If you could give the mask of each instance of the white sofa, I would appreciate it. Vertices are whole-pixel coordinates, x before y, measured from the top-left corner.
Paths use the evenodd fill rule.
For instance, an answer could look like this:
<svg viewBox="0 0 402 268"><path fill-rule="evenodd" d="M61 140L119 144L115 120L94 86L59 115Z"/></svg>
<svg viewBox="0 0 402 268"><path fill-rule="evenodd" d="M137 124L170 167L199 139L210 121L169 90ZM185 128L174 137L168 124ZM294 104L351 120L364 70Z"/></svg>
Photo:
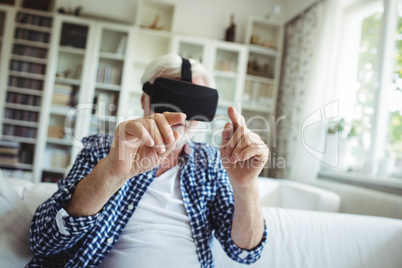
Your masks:
<svg viewBox="0 0 402 268"><path fill-rule="evenodd" d="M328 191L294 182L265 179L260 179L260 195L268 228L268 242L259 261L248 267L275 267L282 268L315 267L319 268L378 267L386 268L391 267L402 267L402 221L398 220L377 217L340 214L326 211L337 211L339 207L339 196ZM28 182L14 179L4 179L0 178L0 267L23 267L31 258L33 254L29 251L27 230L33 213L37 206L51 195L56 189L56 185L48 183L33 184ZM225 255L219 244L215 241L213 250L216 267L241 267L245 266L234 262Z"/></svg>

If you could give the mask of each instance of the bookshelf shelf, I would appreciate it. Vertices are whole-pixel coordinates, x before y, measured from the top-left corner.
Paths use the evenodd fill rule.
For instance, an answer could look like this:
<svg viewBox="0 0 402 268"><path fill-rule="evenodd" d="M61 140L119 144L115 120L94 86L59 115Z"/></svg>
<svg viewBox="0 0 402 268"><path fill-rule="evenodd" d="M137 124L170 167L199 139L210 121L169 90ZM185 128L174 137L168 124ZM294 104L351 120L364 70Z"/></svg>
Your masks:
<svg viewBox="0 0 402 268"><path fill-rule="evenodd" d="M23 104L5 103L4 106L5 108L9 108L23 110L35 112L40 112L41 108L42 107L27 105Z"/></svg>
<svg viewBox="0 0 402 268"><path fill-rule="evenodd" d="M80 86L81 82L82 81L78 79L68 78L56 78L55 81L57 83L59 83L71 85Z"/></svg>
<svg viewBox="0 0 402 268"><path fill-rule="evenodd" d="M39 90L31 89L27 88L13 87L9 86L7 90L8 92L12 92L26 94L38 96L42 96L43 95L43 91Z"/></svg>
<svg viewBox="0 0 402 268"><path fill-rule="evenodd" d="M12 60L16 60L28 62L43 64L47 65L47 59L43 58L42 59L40 58L26 56L12 55L11 58Z"/></svg>
<svg viewBox="0 0 402 268"><path fill-rule="evenodd" d="M14 71L9 71L9 75L12 76L25 78L29 78L34 79L43 80L45 79L45 75L36 74L24 72Z"/></svg>
<svg viewBox="0 0 402 268"><path fill-rule="evenodd" d="M51 33L51 28L47 27L33 25L22 23L16 23L16 27L21 29L25 29L37 31L47 33Z"/></svg>
<svg viewBox="0 0 402 268"><path fill-rule="evenodd" d="M112 91L120 91L121 87L120 85L107 84L103 83L96 83L96 86L94 86L98 89L100 89Z"/></svg>
<svg viewBox="0 0 402 268"><path fill-rule="evenodd" d="M246 75L246 79L258 82L264 83L271 84L273 85L277 83L277 81L273 79L263 77L259 76L251 75Z"/></svg>
<svg viewBox="0 0 402 268"><path fill-rule="evenodd" d="M54 138L47 137L47 138L46 142L50 144L59 145L67 146L71 146L71 142L70 141L66 139L62 139Z"/></svg>
<svg viewBox="0 0 402 268"><path fill-rule="evenodd" d="M75 110L71 107L67 106L63 106L53 105L52 106L50 110L50 113L54 115L65 116L71 111L75 112Z"/></svg>
<svg viewBox="0 0 402 268"><path fill-rule="evenodd" d="M124 55L115 53L105 52L100 52L99 55L100 58L106 59L110 59L115 60L124 61L125 57Z"/></svg>
<svg viewBox="0 0 402 268"><path fill-rule="evenodd" d="M140 1L136 16L136 23L143 31L164 32L169 33L173 32L174 28L174 23L175 7L173 4L156 1L151 1Z"/></svg>
<svg viewBox="0 0 402 268"><path fill-rule="evenodd" d="M43 168L43 172L48 172L53 173L64 174L66 172L66 168L60 168L50 167L46 167L48 168Z"/></svg>
<svg viewBox="0 0 402 268"><path fill-rule="evenodd" d="M78 48L70 46L60 46L59 49L59 51L65 53L69 53L81 55L85 55L85 49L81 48Z"/></svg>
<svg viewBox="0 0 402 268"><path fill-rule="evenodd" d="M140 34L152 36L166 38L170 38L172 37L172 33L167 31L159 30L155 30L141 27L139 30L139 32Z"/></svg>
<svg viewBox="0 0 402 268"><path fill-rule="evenodd" d="M16 38L15 40L14 38L14 44L19 44L23 45L36 47L41 48L49 48L49 44L41 42L35 41L31 41L23 39Z"/></svg>
<svg viewBox="0 0 402 268"><path fill-rule="evenodd" d="M237 77L237 73L228 71L224 71L216 70L214 72L215 77L216 76L222 77L235 79Z"/></svg>
<svg viewBox="0 0 402 268"><path fill-rule="evenodd" d="M275 57L278 56L279 52L278 50L271 48L261 46L257 45L250 45L250 52L266 55L275 56Z"/></svg>
<svg viewBox="0 0 402 268"><path fill-rule="evenodd" d="M4 118L6 119L3 119L3 123L11 125L22 126L37 128L39 127L39 124L35 122L23 121L22 120L8 119Z"/></svg>
<svg viewBox="0 0 402 268"><path fill-rule="evenodd" d="M273 100L270 101L272 102L264 103L264 106L257 106L248 104L244 104L242 105L242 109L245 110L257 113L268 113L272 108Z"/></svg>
<svg viewBox="0 0 402 268"><path fill-rule="evenodd" d="M117 120L116 116L101 116L93 115L92 118L93 120L97 120L107 122L116 122L116 118Z"/></svg>
<svg viewBox="0 0 402 268"><path fill-rule="evenodd" d="M65 84L70 85L77 86L81 85L81 80L72 78L56 78L55 81L57 83Z"/></svg>
<svg viewBox="0 0 402 268"><path fill-rule="evenodd" d="M31 164L17 163L13 164L5 163L0 162L0 167L9 168L21 169L26 170L31 170L33 169L33 165Z"/></svg>
<svg viewBox="0 0 402 268"><path fill-rule="evenodd" d="M1 137L3 138L1 139L12 141L26 143L30 144L34 144L38 141L34 138L29 138L16 136L4 135L4 133Z"/></svg>
<svg viewBox="0 0 402 268"><path fill-rule="evenodd" d="M53 14L48 12L39 10L33 9L22 7L21 7L17 10L23 13L26 13L43 17L52 18L53 18Z"/></svg>

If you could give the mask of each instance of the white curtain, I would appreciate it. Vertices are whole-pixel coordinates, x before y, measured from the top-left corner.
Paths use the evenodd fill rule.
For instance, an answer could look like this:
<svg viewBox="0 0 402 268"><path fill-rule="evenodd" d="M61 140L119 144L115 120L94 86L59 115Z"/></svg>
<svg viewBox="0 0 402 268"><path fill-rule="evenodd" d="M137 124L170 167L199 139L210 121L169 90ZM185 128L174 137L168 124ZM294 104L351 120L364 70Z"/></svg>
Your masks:
<svg viewBox="0 0 402 268"><path fill-rule="evenodd" d="M315 3L286 24L281 74L277 103L276 118L286 115L286 119L279 121L276 128L276 140L273 141L271 150L276 158L282 157L286 163L284 167L273 167L270 171L270 176L276 178L283 178L302 181L311 181L316 179L320 167L321 161L325 161L325 154L328 150L326 143L326 124L331 117L337 117L337 102L329 98L329 91L334 63L336 59L335 47L338 31L340 8L336 0L328 0Z"/></svg>

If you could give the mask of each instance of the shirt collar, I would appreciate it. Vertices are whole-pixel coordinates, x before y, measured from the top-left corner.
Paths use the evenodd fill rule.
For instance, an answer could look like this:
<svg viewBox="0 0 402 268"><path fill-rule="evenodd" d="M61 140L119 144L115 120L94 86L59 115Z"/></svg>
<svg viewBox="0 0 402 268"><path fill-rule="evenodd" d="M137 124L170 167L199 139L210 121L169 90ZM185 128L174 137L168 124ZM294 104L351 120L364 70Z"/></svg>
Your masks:
<svg viewBox="0 0 402 268"><path fill-rule="evenodd" d="M191 141L187 142L184 146L183 151L183 155L187 155L189 156L193 154L194 152L195 144Z"/></svg>

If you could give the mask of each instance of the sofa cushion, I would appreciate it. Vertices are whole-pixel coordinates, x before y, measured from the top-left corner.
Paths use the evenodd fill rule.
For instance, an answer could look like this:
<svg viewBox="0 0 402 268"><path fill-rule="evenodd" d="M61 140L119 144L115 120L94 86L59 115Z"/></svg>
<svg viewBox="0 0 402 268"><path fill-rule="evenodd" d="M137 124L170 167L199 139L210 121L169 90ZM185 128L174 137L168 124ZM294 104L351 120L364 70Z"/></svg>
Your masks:
<svg viewBox="0 0 402 268"><path fill-rule="evenodd" d="M30 260L33 256L33 254L30 250L29 245L29 227L33 214L18 195L3 177L0 171L0 250L1 267L24 267Z"/></svg>
<svg viewBox="0 0 402 268"><path fill-rule="evenodd" d="M254 268L278 267L289 268L320 267L331 268L353 268L357 267L372 268L384 267L389 268L400 268L402 263L402 221L400 220L379 217L355 215L326 212L321 212L264 207L263 210L268 230L267 243L262 253L260 261L247 267ZM216 267L229 267L233 268L246 266L234 262L226 256L218 242L214 240L213 253Z"/></svg>
<svg viewBox="0 0 402 268"><path fill-rule="evenodd" d="M7 178L5 179L21 198L24 202L27 207L33 214L36 210L38 206L48 199L51 195L57 191L57 183L48 183L44 182L40 183L33 183L29 181L24 180L15 178Z"/></svg>

